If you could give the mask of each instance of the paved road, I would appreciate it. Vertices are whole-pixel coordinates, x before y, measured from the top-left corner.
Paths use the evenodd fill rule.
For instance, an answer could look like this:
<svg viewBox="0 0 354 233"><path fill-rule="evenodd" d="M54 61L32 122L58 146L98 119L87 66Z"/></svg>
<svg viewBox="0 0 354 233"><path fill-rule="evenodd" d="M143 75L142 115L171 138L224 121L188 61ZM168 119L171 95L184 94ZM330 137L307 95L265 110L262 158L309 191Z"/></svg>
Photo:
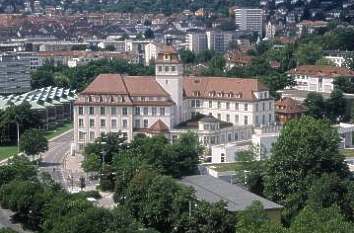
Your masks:
<svg viewBox="0 0 354 233"><path fill-rule="evenodd" d="M19 224L13 224L10 219L13 214L13 212L12 211L0 208L0 228L10 228L16 231L16 232L23 233L31 233L31 231L25 230L23 230L22 226Z"/></svg>
<svg viewBox="0 0 354 233"><path fill-rule="evenodd" d="M55 181L61 184L65 188L67 187L67 183L64 178L63 168L62 164L66 153L70 151L70 146L73 139L73 131L71 130L66 133L50 141L48 145L48 151L42 155L41 170L49 173Z"/></svg>

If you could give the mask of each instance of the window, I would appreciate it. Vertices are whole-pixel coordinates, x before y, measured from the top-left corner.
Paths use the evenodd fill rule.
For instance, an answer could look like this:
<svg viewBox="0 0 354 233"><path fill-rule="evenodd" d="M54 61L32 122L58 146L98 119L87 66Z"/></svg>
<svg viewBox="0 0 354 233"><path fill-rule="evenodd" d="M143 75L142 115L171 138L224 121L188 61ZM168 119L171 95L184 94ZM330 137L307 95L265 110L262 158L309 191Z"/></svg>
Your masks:
<svg viewBox="0 0 354 233"><path fill-rule="evenodd" d="M156 107L152 107L152 114L154 117L157 113L157 111Z"/></svg>
<svg viewBox="0 0 354 233"><path fill-rule="evenodd" d="M165 108L161 107L160 110L160 116L164 116L165 114Z"/></svg>
<svg viewBox="0 0 354 233"><path fill-rule="evenodd" d="M210 99L209 104L209 108L212 108L212 101Z"/></svg>
<svg viewBox="0 0 354 233"><path fill-rule="evenodd" d="M239 103L235 103L235 110L239 110Z"/></svg>
<svg viewBox="0 0 354 233"><path fill-rule="evenodd" d="M111 123L112 129L116 129L117 127L117 120L116 119L112 119Z"/></svg>
<svg viewBox="0 0 354 233"><path fill-rule="evenodd" d="M94 107L89 107L89 113L90 115L94 115Z"/></svg>
<svg viewBox="0 0 354 233"><path fill-rule="evenodd" d="M223 153L221 153L221 162L224 163L225 161L225 154Z"/></svg>
<svg viewBox="0 0 354 233"><path fill-rule="evenodd" d="M265 119L265 115L263 115L262 118L262 124L265 125L266 120Z"/></svg>
<svg viewBox="0 0 354 233"><path fill-rule="evenodd" d="M148 115L148 107L144 107L143 109L143 113L144 115Z"/></svg>
<svg viewBox="0 0 354 233"><path fill-rule="evenodd" d="M269 102L269 107L268 105L270 111L272 108L272 102Z"/></svg>
<svg viewBox="0 0 354 233"><path fill-rule="evenodd" d="M235 140L236 142L239 138L237 131L235 134Z"/></svg>
<svg viewBox="0 0 354 233"><path fill-rule="evenodd" d="M176 71L176 67L175 66L171 66L171 71L174 72Z"/></svg>
<svg viewBox="0 0 354 233"><path fill-rule="evenodd" d="M169 72L169 67L167 66L165 66L165 72Z"/></svg>
<svg viewBox="0 0 354 233"><path fill-rule="evenodd" d="M227 138L228 136L228 142L231 142L232 140L232 134L228 134Z"/></svg>
<svg viewBox="0 0 354 233"><path fill-rule="evenodd" d="M226 109L230 109L230 103L228 101L226 104Z"/></svg>
<svg viewBox="0 0 354 233"><path fill-rule="evenodd" d="M122 122L123 128L127 128L128 124L127 120L125 118Z"/></svg>
<svg viewBox="0 0 354 233"><path fill-rule="evenodd" d="M101 128L105 127L106 125L106 120L105 119L101 119L100 124Z"/></svg>
<svg viewBox="0 0 354 233"><path fill-rule="evenodd" d="M140 115L140 107L135 107L135 115Z"/></svg>
<svg viewBox="0 0 354 233"><path fill-rule="evenodd" d="M217 117L220 121L221 119L221 114L219 113L218 112Z"/></svg>
<svg viewBox="0 0 354 233"><path fill-rule="evenodd" d="M95 124L95 123L94 119L91 119L89 120L90 128L93 128Z"/></svg>
<svg viewBox="0 0 354 233"><path fill-rule="evenodd" d="M256 103L256 112L260 111L259 110L259 105L260 104Z"/></svg>
<svg viewBox="0 0 354 233"><path fill-rule="evenodd" d="M79 119L79 127L83 127L84 126L83 119Z"/></svg>
<svg viewBox="0 0 354 233"><path fill-rule="evenodd" d="M140 128L140 121L141 120L137 119L135 121L135 128Z"/></svg>
<svg viewBox="0 0 354 233"><path fill-rule="evenodd" d="M85 136L85 133L83 132L79 132L79 140L84 140Z"/></svg>
<svg viewBox="0 0 354 233"><path fill-rule="evenodd" d="M89 135L90 139L90 141L93 141L95 138L95 132L91 131L90 131Z"/></svg>
<svg viewBox="0 0 354 233"><path fill-rule="evenodd" d="M218 109L222 108L221 107L221 102L219 101L218 100L217 105Z"/></svg>
<svg viewBox="0 0 354 233"><path fill-rule="evenodd" d="M269 123L273 122L272 121L272 114L269 114Z"/></svg>
<svg viewBox="0 0 354 233"><path fill-rule="evenodd" d="M83 107L81 105L79 108L79 115L83 115Z"/></svg>
<svg viewBox="0 0 354 233"><path fill-rule="evenodd" d="M248 104L246 102L244 105L244 111L248 111Z"/></svg>
<svg viewBox="0 0 354 233"><path fill-rule="evenodd" d="M199 108L200 106L200 100L195 100L196 107Z"/></svg>
<svg viewBox="0 0 354 233"><path fill-rule="evenodd" d="M105 107L100 107L100 113L101 115L105 115Z"/></svg>
<svg viewBox="0 0 354 233"><path fill-rule="evenodd" d="M235 124L238 124L239 122L239 115L237 113L235 116Z"/></svg>
<svg viewBox="0 0 354 233"><path fill-rule="evenodd" d="M144 124L144 128L148 128L148 120L146 119L144 119L143 124Z"/></svg>
<svg viewBox="0 0 354 233"><path fill-rule="evenodd" d="M262 105L262 111L265 111L265 102L263 102Z"/></svg>
<svg viewBox="0 0 354 233"><path fill-rule="evenodd" d="M256 124L258 127L259 123L259 116L256 116Z"/></svg>
<svg viewBox="0 0 354 233"><path fill-rule="evenodd" d="M226 116L226 121L229 122L230 122L230 115L228 113Z"/></svg>
<svg viewBox="0 0 354 233"><path fill-rule="evenodd" d="M205 130L209 130L209 124L207 124L205 123L203 127L204 129Z"/></svg>
<svg viewBox="0 0 354 233"><path fill-rule="evenodd" d="M248 116L244 116L244 125L248 125Z"/></svg>
<svg viewBox="0 0 354 233"><path fill-rule="evenodd" d="M158 66L158 71L161 72L162 72L162 66Z"/></svg>
<svg viewBox="0 0 354 233"><path fill-rule="evenodd" d="M117 113L117 108L115 107L111 107L111 115L116 115Z"/></svg>
<svg viewBox="0 0 354 233"><path fill-rule="evenodd" d="M127 112L127 108L125 106L122 110L122 115L126 116L128 111Z"/></svg>

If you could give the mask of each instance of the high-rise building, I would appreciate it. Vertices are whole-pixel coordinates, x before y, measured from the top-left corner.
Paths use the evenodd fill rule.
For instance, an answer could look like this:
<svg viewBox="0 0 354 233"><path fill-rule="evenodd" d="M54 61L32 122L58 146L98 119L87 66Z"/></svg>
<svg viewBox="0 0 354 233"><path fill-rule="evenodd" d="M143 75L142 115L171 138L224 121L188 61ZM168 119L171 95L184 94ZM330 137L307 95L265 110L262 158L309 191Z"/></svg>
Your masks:
<svg viewBox="0 0 354 233"><path fill-rule="evenodd" d="M186 37L187 48L191 51L195 53L198 53L204 50L207 50L208 48L207 35L203 32L193 32L187 34Z"/></svg>
<svg viewBox="0 0 354 233"><path fill-rule="evenodd" d="M30 72L31 70L31 56L21 56L20 54L13 52L9 52L0 54L0 94L4 94L23 93L29 91L31 88L30 82L31 82Z"/></svg>
<svg viewBox="0 0 354 233"><path fill-rule="evenodd" d="M208 31L206 32L207 38L207 43L208 49L218 52L222 53L226 51L232 41L233 37L233 36L232 32L220 31Z"/></svg>
<svg viewBox="0 0 354 233"><path fill-rule="evenodd" d="M239 8L234 10L235 14L235 23L238 28L240 31L257 32L259 36L262 36L263 32L263 17L264 13L262 9L256 8Z"/></svg>

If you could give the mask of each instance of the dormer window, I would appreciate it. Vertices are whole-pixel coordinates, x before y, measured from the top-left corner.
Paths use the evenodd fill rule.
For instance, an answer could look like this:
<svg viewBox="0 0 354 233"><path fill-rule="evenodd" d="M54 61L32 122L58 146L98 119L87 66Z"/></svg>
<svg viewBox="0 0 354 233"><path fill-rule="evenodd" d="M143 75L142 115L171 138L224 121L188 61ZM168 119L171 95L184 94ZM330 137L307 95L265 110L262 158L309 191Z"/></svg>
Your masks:
<svg viewBox="0 0 354 233"><path fill-rule="evenodd" d="M200 95L200 91L195 91L194 90L193 95L199 97Z"/></svg>
<svg viewBox="0 0 354 233"><path fill-rule="evenodd" d="M113 95L112 97L111 95L110 100L111 102L115 102L114 99Z"/></svg>

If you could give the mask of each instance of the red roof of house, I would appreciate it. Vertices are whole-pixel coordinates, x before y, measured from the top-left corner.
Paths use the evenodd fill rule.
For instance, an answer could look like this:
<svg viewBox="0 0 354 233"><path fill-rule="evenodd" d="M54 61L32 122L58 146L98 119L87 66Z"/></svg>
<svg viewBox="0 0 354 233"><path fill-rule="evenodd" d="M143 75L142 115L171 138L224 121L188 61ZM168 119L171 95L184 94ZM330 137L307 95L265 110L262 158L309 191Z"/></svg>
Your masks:
<svg viewBox="0 0 354 233"><path fill-rule="evenodd" d="M344 76L350 76L350 77L354 76L354 72L349 69L343 67L339 67L322 65L302 65L293 69L288 72L290 74L304 75L320 77L327 78L334 78Z"/></svg>
<svg viewBox="0 0 354 233"><path fill-rule="evenodd" d="M294 99L285 97L286 98L282 98L277 101L276 100L275 107L276 107L275 110L277 113L285 113L290 114L301 113L305 112L305 107L295 100Z"/></svg>
<svg viewBox="0 0 354 233"><path fill-rule="evenodd" d="M158 120L147 130L151 133L159 133L168 132L169 130L169 129L164 122L159 119L160 120Z"/></svg>

